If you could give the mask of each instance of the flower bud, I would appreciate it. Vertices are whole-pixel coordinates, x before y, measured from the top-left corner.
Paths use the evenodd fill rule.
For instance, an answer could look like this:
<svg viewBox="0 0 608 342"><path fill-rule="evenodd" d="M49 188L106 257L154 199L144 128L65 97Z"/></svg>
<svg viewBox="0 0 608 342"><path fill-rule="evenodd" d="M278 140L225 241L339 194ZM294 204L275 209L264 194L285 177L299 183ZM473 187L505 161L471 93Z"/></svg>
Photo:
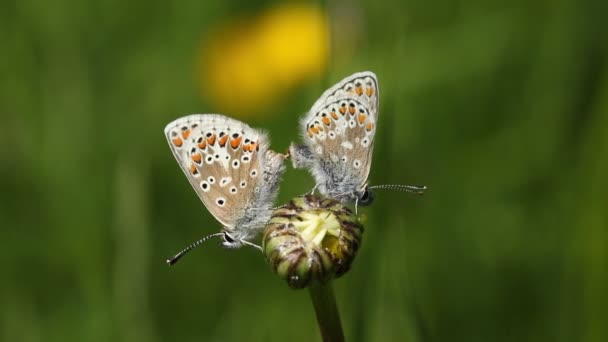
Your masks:
<svg viewBox="0 0 608 342"><path fill-rule="evenodd" d="M334 278L339 277L348 271L353 261L360 244L363 227L355 215L346 207L339 202L332 199L320 198L313 195L306 195L292 199L288 204L275 210L266 227L263 240L263 251L274 272L287 281L288 285L293 288L303 288L313 284L322 284Z"/></svg>

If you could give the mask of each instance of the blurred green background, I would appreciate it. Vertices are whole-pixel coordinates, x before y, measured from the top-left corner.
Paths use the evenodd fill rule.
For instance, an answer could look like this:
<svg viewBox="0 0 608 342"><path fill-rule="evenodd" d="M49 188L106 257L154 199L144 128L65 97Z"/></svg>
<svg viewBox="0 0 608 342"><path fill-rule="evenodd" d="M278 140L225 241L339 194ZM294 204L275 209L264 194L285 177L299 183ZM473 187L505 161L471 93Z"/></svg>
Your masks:
<svg viewBox="0 0 608 342"><path fill-rule="evenodd" d="M168 148L162 130L169 121L189 113L220 112L269 130L275 150L282 151L298 136L298 121L327 86L356 71L374 70L380 81L380 116L370 183L426 184L430 191L423 197L387 192L377 193L374 205L359 211L368 216L362 248L351 272L335 283L348 341L608 341L608 89L606 3L598 0L514 1L328 1L269 15L280 3L265 1L23 1L0 1L0 261L0 341L309 341L320 340L307 291L293 291L280 281L254 249L224 250L211 243L197 249L172 269L163 260L189 243L220 228L195 195ZM304 171L287 169L279 201L284 201L313 187L312 179ZM287 42L279 36L270 46L256 43L286 32L296 35ZM260 66L272 56L279 61Z"/></svg>

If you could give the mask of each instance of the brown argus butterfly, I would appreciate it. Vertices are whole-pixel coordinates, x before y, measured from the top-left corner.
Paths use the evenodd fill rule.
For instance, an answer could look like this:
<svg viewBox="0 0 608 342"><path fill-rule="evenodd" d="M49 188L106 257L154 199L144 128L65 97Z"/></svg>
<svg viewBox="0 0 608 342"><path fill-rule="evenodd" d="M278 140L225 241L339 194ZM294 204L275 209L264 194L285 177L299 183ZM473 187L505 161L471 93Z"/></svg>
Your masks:
<svg viewBox="0 0 608 342"><path fill-rule="evenodd" d="M254 129L242 122L219 114L194 114L174 120L165 127L165 134L175 158L195 191L208 210L223 226L222 232L202 238L167 260L168 264L174 264L186 253L210 238L218 236L223 237L222 246L229 248L236 248L247 245L262 249L249 241L258 235L271 216L272 204L278 192L280 178L285 169L284 162L285 156L268 149L269 140L266 134L259 130Z"/></svg>
<svg viewBox="0 0 608 342"><path fill-rule="evenodd" d="M301 121L304 144L290 146L289 151L294 168L307 168L316 180L316 187L312 190L318 189L322 194L343 202L355 201L355 205L372 203L371 189L396 189L420 194L427 188L423 186L392 185L368 186L368 177L370 170L378 113L379 93L378 82L375 73L367 71L353 74L347 77L324 92Z"/></svg>

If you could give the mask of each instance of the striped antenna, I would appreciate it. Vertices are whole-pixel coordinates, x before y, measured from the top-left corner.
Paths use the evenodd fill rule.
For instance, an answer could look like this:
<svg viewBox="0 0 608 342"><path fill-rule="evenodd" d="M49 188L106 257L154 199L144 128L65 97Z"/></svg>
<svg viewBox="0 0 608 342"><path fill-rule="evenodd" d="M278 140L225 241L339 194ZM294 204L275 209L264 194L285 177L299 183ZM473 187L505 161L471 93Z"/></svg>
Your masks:
<svg viewBox="0 0 608 342"><path fill-rule="evenodd" d="M403 191L413 193L419 195L423 195L427 188L426 186L401 185L393 184L387 184L385 185L379 185L367 187L370 189L377 189L384 190L382 189Z"/></svg>
<svg viewBox="0 0 608 342"><path fill-rule="evenodd" d="M217 237L223 236L224 234L222 231L221 233L217 233L206 236L188 246L178 253L172 257L167 259L166 262L171 266L175 264L180 259L191 250L199 246L199 245L212 238Z"/></svg>

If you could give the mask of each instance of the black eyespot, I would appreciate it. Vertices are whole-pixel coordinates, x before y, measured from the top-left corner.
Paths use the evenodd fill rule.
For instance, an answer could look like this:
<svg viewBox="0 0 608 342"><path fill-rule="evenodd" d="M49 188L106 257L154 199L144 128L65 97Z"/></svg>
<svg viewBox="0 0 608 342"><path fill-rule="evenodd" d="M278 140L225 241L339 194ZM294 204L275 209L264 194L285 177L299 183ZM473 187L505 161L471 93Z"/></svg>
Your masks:
<svg viewBox="0 0 608 342"><path fill-rule="evenodd" d="M202 142L203 138L204 137L200 137L197 139L197 143L201 144L200 143Z"/></svg>
<svg viewBox="0 0 608 342"><path fill-rule="evenodd" d="M206 135L206 137L211 137L212 135L211 131L210 133L209 131Z"/></svg>
<svg viewBox="0 0 608 342"><path fill-rule="evenodd" d="M185 131L189 128L186 126L185 126L181 127L182 132L183 131Z"/></svg>
<svg viewBox="0 0 608 342"><path fill-rule="evenodd" d="M220 138L224 136L226 134L222 131L219 135Z"/></svg>
<svg viewBox="0 0 608 342"><path fill-rule="evenodd" d="M234 133L232 136L232 138L236 138L235 139L240 135L238 133Z"/></svg>
<svg viewBox="0 0 608 342"><path fill-rule="evenodd" d="M217 202L219 205L224 205L225 201L222 199L218 199Z"/></svg>

